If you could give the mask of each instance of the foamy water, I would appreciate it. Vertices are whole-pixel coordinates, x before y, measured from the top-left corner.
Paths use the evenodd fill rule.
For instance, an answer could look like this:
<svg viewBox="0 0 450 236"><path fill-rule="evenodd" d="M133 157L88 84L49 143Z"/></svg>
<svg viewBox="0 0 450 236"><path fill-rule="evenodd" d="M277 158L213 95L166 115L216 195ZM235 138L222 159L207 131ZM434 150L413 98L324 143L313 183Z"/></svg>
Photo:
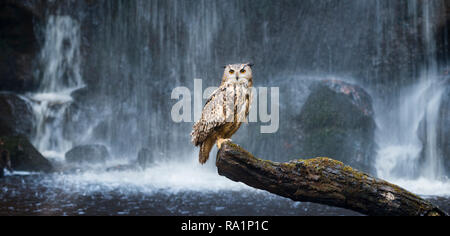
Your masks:
<svg viewBox="0 0 450 236"><path fill-rule="evenodd" d="M59 104L63 104L68 103L73 101L73 99L70 95L70 93L77 89L71 89L63 91L52 93L40 93L32 94L30 98L34 101L41 102L47 102L50 104L54 105Z"/></svg>
<svg viewBox="0 0 450 236"><path fill-rule="evenodd" d="M226 190L232 191L251 188L241 183L234 182L224 177L218 175L216 169L209 166L202 166L197 163L188 161L181 162L171 161L169 162L161 163L155 167L144 170L116 171L89 171L72 174L57 174L53 176L51 183L61 188L84 192L89 191L119 190L123 191L149 193L161 190L166 190L171 192L186 191L197 191L202 192Z"/></svg>
<svg viewBox="0 0 450 236"><path fill-rule="evenodd" d="M443 180L441 181L422 177L415 180L401 179L392 179L391 182L400 186L404 188L409 191L422 196L433 196L450 197L450 180Z"/></svg>
<svg viewBox="0 0 450 236"><path fill-rule="evenodd" d="M178 162L170 161L142 171L137 170L123 171L90 171L71 174L58 174L53 176L51 181L55 186L76 191L85 192L111 190L118 190L132 193L133 192L150 193L161 190L165 190L174 193L181 191L191 191L206 192L229 191L250 190L254 189L244 184L232 181L222 176L219 176L216 169L208 166L202 166L193 162ZM416 194L424 196L450 196L450 180L438 180L421 177L417 179L387 178L384 179Z"/></svg>
<svg viewBox="0 0 450 236"><path fill-rule="evenodd" d="M35 174L39 174L38 173L25 171L13 171L11 172L5 169L5 176L26 176Z"/></svg>

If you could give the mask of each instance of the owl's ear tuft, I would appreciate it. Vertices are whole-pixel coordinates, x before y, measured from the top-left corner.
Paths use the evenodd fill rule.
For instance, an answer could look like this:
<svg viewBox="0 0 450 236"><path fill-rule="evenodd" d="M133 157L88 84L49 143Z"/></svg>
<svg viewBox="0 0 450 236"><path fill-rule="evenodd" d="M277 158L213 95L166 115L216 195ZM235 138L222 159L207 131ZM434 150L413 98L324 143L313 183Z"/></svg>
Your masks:
<svg viewBox="0 0 450 236"><path fill-rule="evenodd" d="M254 66L254 63L247 63L247 66L252 67Z"/></svg>

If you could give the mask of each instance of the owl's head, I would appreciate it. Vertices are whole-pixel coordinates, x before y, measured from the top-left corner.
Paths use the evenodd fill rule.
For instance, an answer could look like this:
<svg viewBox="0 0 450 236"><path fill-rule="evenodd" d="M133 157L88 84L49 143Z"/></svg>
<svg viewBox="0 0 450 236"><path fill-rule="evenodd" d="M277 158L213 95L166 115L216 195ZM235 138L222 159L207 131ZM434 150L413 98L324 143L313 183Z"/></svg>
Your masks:
<svg viewBox="0 0 450 236"><path fill-rule="evenodd" d="M225 68L223 77L222 81L222 85L227 84L243 84L248 86L252 86L252 64L250 63L246 63L244 64L234 64L226 65Z"/></svg>

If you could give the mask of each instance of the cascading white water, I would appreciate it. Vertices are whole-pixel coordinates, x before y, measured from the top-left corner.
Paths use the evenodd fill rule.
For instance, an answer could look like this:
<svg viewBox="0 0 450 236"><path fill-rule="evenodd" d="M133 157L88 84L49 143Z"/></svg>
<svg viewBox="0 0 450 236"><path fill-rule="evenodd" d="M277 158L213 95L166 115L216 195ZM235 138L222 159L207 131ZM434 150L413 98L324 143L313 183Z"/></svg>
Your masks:
<svg viewBox="0 0 450 236"><path fill-rule="evenodd" d="M41 85L37 93L27 94L31 102L37 123L33 143L44 156L51 158L62 158L67 150L71 148L71 142L64 138L63 132L64 128L64 115L66 110L73 101L70 93L84 86L81 76L80 65L80 28L78 22L67 16L49 16L45 30L45 44L40 54L39 61L41 68L40 76L41 80Z"/></svg>
<svg viewBox="0 0 450 236"><path fill-rule="evenodd" d="M73 146L73 141L64 137L64 121L67 108L74 102L71 93L85 86L81 75L80 58L80 26L78 22L69 16L49 16L45 31L45 43L39 58L41 69L41 86L36 93L28 94L27 97L31 104L37 121L35 135L32 142L43 155L56 161L64 161L64 154ZM94 172L88 172L75 178L63 178L65 182L86 183L92 182L101 183L106 186L129 185L148 186L150 190L158 188L169 188L175 190L182 188L208 190L221 189L246 188L241 184L235 183L217 175L212 168L200 168L195 158L191 161L183 162L165 163L157 166L146 172L123 172L120 176L116 173L98 171ZM160 178L162 171L166 174L166 178ZM168 169L177 171L171 173ZM210 161L209 165L214 164Z"/></svg>
<svg viewBox="0 0 450 236"><path fill-rule="evenodd" d="M424 128L426 133L424 143L425 148L424 153L424 161L421 173L423 176L429 179L435 179L437 180L441 179L444 173L442 166L442 155L439 151L437 139L438 132L438 128L439 109L444 91L443 87L436 85L438 84L433 84L429 87L435 87L429 97L428 103L425 112L423 120L426 123Z"/></svg>
<svg viewBox="0 0 450 236"><path fill-rule="evenodd" d="M382 104L377 109L377 118L378 130L376 137L379 148L376 160L376 166L378 177L389 180L419 194L440 195L450 195L450 182L446 179L442 164L442 155L439 151L437 139L438 131L439 108L445 88L441 83L438 71L436 52L436 41L434 35L432 23L433 13L439 5L434 2L425 1L419 9L423 19L422 31L424 42L423 48L425 56L425 60L420 78L417 84L401 90L397 97L398 101L390 101L394 106L388 109ZM417 19L417 1L411 1L411 15Z"/></svg>
<svg viewBox="0 0 450 236"><path fill-rule="evenodd" d="M437 122L439 111L439 106L444 89L435 81L424 80L420 83L404 90L400 96L399 101L396 107L387 112L383 112L378 115L377 122L379 129L377 135L377 142L380 147L377 158L376 164L378 176L387 179L411 179L420 176L436 180L442 176L442 169L439 163L442 157L437 151ZM421 156L423 159L423 165L418 169Z"/></svg>

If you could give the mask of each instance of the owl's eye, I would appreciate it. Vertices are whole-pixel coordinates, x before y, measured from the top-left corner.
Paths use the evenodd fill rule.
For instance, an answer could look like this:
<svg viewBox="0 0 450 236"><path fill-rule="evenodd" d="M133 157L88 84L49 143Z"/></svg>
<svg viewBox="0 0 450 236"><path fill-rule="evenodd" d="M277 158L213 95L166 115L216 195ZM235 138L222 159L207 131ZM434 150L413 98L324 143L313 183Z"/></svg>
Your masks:
<svg viewBox="0 0 450 236"><path fill-rule="evenodd" d="M245 73L246 71L247 70L244 69L240 70L240 73Z"/></svg>
<svg viewBox="0 0 450 236"><path fill-rule="evenodd" d="M230 74L234 74L235 71L234 70L230 70L229 72Z"/></svg>

